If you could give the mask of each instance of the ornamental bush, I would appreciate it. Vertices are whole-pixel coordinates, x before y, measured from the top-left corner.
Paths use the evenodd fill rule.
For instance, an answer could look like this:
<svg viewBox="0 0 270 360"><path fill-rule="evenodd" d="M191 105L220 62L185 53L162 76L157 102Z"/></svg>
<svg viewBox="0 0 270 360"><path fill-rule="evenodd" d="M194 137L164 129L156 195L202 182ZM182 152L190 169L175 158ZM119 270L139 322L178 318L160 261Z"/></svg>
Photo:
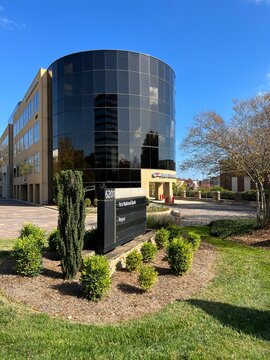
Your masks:
<svg viewBox="0 0 270 360"><path fill-rule="evenodd" d="M164 228L160 228L156 233L155 238L155 242L157 246L158 249L167 248L169 242L170 234L169 230Z"/></svg>
<svg viewBox="0 0 270 360"><path fill-rule="evenodd" d="M181 275L188 271L191 267L192 266L193 254L192 245L184 240L183 238L176 238L171 241L168 247L167 252L167 259L170 266L172 272L176 275Z"/></svg>
<svg viewBox="0 0 270 360"><path fill-rule="evenodd" d="M156 257L157 251L157 246L150 242L146 242L142 245L141 250L142 258L144 262L149 262L153 261Z"/></svg>
<svg viewBox="0 0 270 360"><path fill-rule="evenodd" d="M30 235L32 235L36 240L41 250L45 246L46 236L46 231L41 228L38 226L32 223L27 223L25 224L24 224L20 231L20 237L27 237Z"/></svg>
<svg viewBox="0 0 270 360"><path fill-rule="evenodd" d="M142 265L139 272L138 281L140 286L144 291L148 291L154 286L157 281L158 274L157 271L155 271L153 267L149 265Z"/></svg>
<svg viewBox="0 0 270 360"><path fill-rule="evenodd" d="M23 236L17 239L13 249L13 254L15 261L15 267L17 274L28 276L34 276L38 275L41 271L42 267L42 258L41 249L39 244L34 236L30 234L29 236Z"/></svg>
<svg viewBox="0 0 270 360"><path fill-rule="evenodd" d="M48 238L48 242L49 248L51 251L55 251L56 252L58 248L58 241L59 233L58 229L54 229L49 235Z"/></svg>
<svg viewBox="0 0 270 360"><path fill-rule="evenodd" d="M197 251L200 246L201 242L201 236L196 233L192 231L188 231L185 235L185 239L188 240L186 241L192 245L193 251Z"/></svg>
<svg viewBox="0 0 270 360"><path fill-rule="evenodd" d="M96 197L93 201L93 206L96 207L98 206L98 200Z"/></svg>
<svg viewBox="0 0 270 360"><path fill-rule="evenodd" d="M60 257L63 275L65 279L73 279L80 268L82 260L82 254L85 226L85 214L84 191L81 171L63 170L56 174L54 182L56 196L57 196L59 212L58 223L59 236L58 243L58 253Z"/></svg>
<svg viewBox="0 0 270 360"><path fill-rule="evenodd" d="M83 260L83 268L80 279L85 297L88 299L96 302L102 299L111 286L110 272L109 263L106 257L101 255L94 255Z"/></svg>
<svg viewBox="0 0 270 360"><path fill-rule="evenodd" d="M174 224L170 224L166 229L168 230L170 234L169 239L170 240L175 239L173 238L177 238L182 235L182 231L181 227L177 226L179 225Z"/></svg>
<svg viewBox="0 0 270 360"><path fill-rule="evenodd" d="M91 206L91 200L88 198L87 198L83 201L85 202L85 206L87 207Z"/></svg>
<svg viewBox="0 0 270 360"><path fill-rule="evenodd" d="M134 249L127 255L126 260L126 267L129 272L135 271L138 270L141 265L142 261L142 255L138 250Z"/></svg>

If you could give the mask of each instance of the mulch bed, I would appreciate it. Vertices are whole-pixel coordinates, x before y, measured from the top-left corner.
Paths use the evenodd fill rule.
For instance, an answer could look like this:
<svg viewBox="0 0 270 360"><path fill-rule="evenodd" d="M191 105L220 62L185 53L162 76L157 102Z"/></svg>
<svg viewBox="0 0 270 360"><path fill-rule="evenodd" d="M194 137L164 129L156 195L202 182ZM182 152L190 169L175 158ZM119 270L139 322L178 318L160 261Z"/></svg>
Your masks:
<svg viewBox="0 0 270 360"><path fill-rule="evenodd" d="M261 230L257 230L248 235L236 236L231 238L230 240L237 242L243 243L247 245L264 248L269 250L270 248L270 229L263 229Z"/></svg>
<svg viewBox="0 0 270 360"><path fill-rule="evenodd" d="M188 299L205 286L213 279L215 272L215 266L218 253L210 244L202 243L200 248L195 255L191 271L183 276L175 276L170 273L168 263L164 259L165 251L159 251L157 258L153 264L159 274L156 286L148 293L142 292L138 286L136 273L129 273L125 270L116 271L112 277L112 286L106 298L97 303L86 300L83 296L78 276L74 281L63 281L59 260L54 260L48 256L43 259L44 270L40 276L30 278L19 276L14 273L12 258L8 256L1 260L0 269L0 287L9 299L23 303L35 310L46 313L54 317L63 318L82 323L114 323L136 318L158 311L167 304L179 299L180 300Z"/></svg>

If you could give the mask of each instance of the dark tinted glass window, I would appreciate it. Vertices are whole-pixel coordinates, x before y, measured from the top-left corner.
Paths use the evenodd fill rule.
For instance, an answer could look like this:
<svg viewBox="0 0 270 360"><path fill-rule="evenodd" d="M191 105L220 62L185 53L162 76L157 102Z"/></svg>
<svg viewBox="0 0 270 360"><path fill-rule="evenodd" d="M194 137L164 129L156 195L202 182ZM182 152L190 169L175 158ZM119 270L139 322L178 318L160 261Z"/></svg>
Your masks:
<svg viewBox="0 0 270 360"><path fill-rule="evenodd" d="M149 57L145 55L141 54L140 55L140 72L149 74Z"/></svg>
<svg viewBox="0 0 270 360"><path fill-rule="evenodd" d="M140 74L140 94L143 96L149 96L149 76L145 74Z"/></svg>
<svg viewBox="0 0 270 360"><path fill-rule="evenodd" d="M122 168L129 168L130 166L130 156L129 147L127 146L118 146L118 153L119 167Z"/></svg>
<svg viewBox="0 0 270 360"><path fill-rule="evenodd" d="M133 181L140 182L141 180L141 174L139 170L130 170L130 176L131 174L130 180Z"/></svg>
<svg viewBox="0 0 270 360"><path fill-rule="evenodd" d="M111 170L107 170L107 182L118 182L118 178L119 170L113 169ZM115 167L118 167L118 160L117 162Z"/></svg>
<svg viewBox="0 0 270 360"><path fill-rule="evenodd" d="M106 129L106 118L105 109L103 108L95 108L94 111L94 121L95 131L105 131Z"/></svg>
<svg viewBox="0 0 270 360"><path fill-rule="evenodd" d="M93 67L95 70L100 69L104 69L105 67L105 55L104 51L95 51L93 54Z"/></svg>
<svg viewBox="0 0 270 360"><path fill-rule="evenodd" d="M159 128L158 113L153 111L150 114L150 122L151 120L150 126L151 130L155 131L156 132L160 131L159 130Z"/></svg>
<svg viewBox="0 0 270 360"><path fill-rule="evenodd" d="M165 99L165 82L163 80L159 79L158 88L159 89L158 94L159 96L159 100L164 101Z"/></svg>
<svg viewBox="0 0 270 360"><path fill-rule="evenodd" d="M130 95L129 98L129 104L130 108L135 108L139 109L140 107L140 96L134 95Z"/></svg>
<svg viewBox="0 0 270 360"><path fill-rule="evenodd" d="M129 77L129 90L130 94L134 94L139 95L140 93L140 80L139 73L134 72L130 72Z"/></svg>
<svg viewBox="0 0 270 360"><path fill-rule="evenodd" d="M158 76L158 60L154 58L150 58L150 71L151 75Z"/></svg>
<svg viewBox="0 0 270 360"><path fill-rule="evenodd" d="M95 146L95 167L100 168L106 168L106 146Z"/></svg>
<svg viewBox="0 0 270 360"><path fill-rule="evenodd" d="M144 146L142 147L141 160L141 167L144 168L150 168L151 166L151 158L150 147Z"/></svg>
<svg viewBox="0 0 270 360"><path fill-rule="evenodd" d="M137 71L138 73L139 69L139 54L134 53L130 52L129 55L129 70L132 71Z"/></svg>
<svg viewBox="0 0 270 360"><path fill-rule="evenodd" d="M84 74L83 72L82 79L83 93L86 94L92 94L93 92L93 72L85 72Z"/></svg>
<svg viewBox="0 0 270 360"><path fill-rule="evenodd" d="M150 112L148 111L141 110L140 114L141 122L141 131L145 133L149 132L150 130Z"/></svg>
<svg viewBox="0 0 270 360"><path fill-rule="evenodd" d="M106 161L108 169L109 168L116 168L118 164L118 146L107 146Z"/></svg>
<svg viewBox="0 0 270 360"><path fill-rule="evenodd" d="M130 118L129 119L130 127L130 131L141 131L140 114L140 110L134 109L130 109L129 114Z"/></svg>
<svg viewBox="0 0 270 360"><path fill-rule="evenodd" d="M105 54L105 68L108 69L117 69L117 55L116 51L106 51Z"/></svg>
<svg viewBox="0 0 270 360"><path fill-rule="evenodd" d="M118 129L118 112L117 108L106 108L106 131L110 132L111 131L117 131Z"/></svg>
<svg viewBox="0 0 270 360"><path fill-rule="evenodd" d="M86 52L82 54L82 67L83 71L89 71L93 70L93 53L91 52Z"/></svg>
<svg viewBox="0 0 270 360"><path fill-rule="evenodd" d="M163 79L164 79L165 75L164 64L162 61L159 61L158 64L158 76Z"/></svg>
<svg viewBox="0 0 270 360"><path fill-rule="evenodd" d="M128 109L120 108L118 110L118 130L121 131L129 131L129 111Z"/></svg>
<svg viewBox="0 0 270 360"><path fill-rule="evenodd" d="M86 131L94 131L94 112L93 108L91 109L84 109L83 112L83 130Z"/></svg>
<svg viewBox="0 0 270 360"><path fill-rule="evenodd" d="M95 141L94 132L84 132L83 135L83 145L88 146L93 146L95 145Z"/></svg>
<svg viewBox="0 0 270 360"><path fill-rule="evenodd" d="M127 95L118 95L118 106L124 108L129 107L129 96Z"/></svg>
<svg viewBox="0 0 270 360"><path fill-rule="evenodd" d="M83 107L86 108L92 108L94 105L94 96L92 95L84 95L83 98Z"/></svg>
<svg viewBox="0 0 270 360"><path fill-rule="evenodd" d="M141 162L141 147L132 147L134 146L130 147L130 163L132 168L140 168Z"/></svg>
<svg viewBox="0 0 270 360"><path fill-rule="evenodd" d="M117 93L117 71L111 70L107 70L105 74L105 89L106 93Z"/></svg>
<svg viewBox="0 0 270 360"><path fill-rule="evenodd" d="M128 94L129 92L129 73L126 71L118 71L117 76L118 77L117 79L118 93Z"/></svg>
<svg viewBox="0 0 270 360"><path fill-rule="evenodd" d="M158 148L156 147L151 147L150 150L151 156L150 154L151 158L151 168L158 169L159 160L158 157Z"/></svg>
<svg viewBox="0 0 270 360"><path fill-rule="evenodd" d="M169 81L169 77L170 67L169 69L168 65L165 64L164 66L165 74L165 79L168 83Z"/></svg>
<svg viewBox="0 0 270 360"><path fill-rule="evenodd" d="M144 110L149 110L150 108L150 101L149 97L141 96L140 99L140 108Z"/></svg>
<svg viewBox="0 0 270 360"><path fill-rule="evenodd" d="M111 145L115 144L118 144L118 132L114 131L107 131L106 134L106 143L110 145L113 144Z"/></svg>
<svg viewBox="0 0 270 360"><path fill-rule="evenodd" d="M138 130L137 132L129 132L129 144L132 146L140 146L141 144L141 134Z"/></svg>
<svg viewBox="0 0 270 360"><path fill-rule="evenodd" d="M118 51L117 54L117 68L121 70L127 70L128 68L128 52L120 51Z"/></svg>
<svg viewBox="0 0 270 360"><path fill-rule="evenodd" d="M105 97L105 102L107 107L117 107L118 104L117 97L118 99L117 94L106 94Z"/></svg>
<svg viewBox="0 0 270 360"><path fill-rule="evenodd" d="M129 185L131 184L127 183L127 186L126 185L124 182L128 182L130 181L130 171L128 170L119 170L119 183L120 181L123 187L129 187L131 186Z"/></svg>
<svg viewBox="0 0 270 360"><path fill-rule="evenodd" d="M119 145L128 145L129 143L129 132L125 132L119 131L118 136Z"/></svg>
<svg viewBox="0 0 270 360"><path fill-rule="evenodd" d="M105 72L103 71L94 71L94 91L92 92L97 93L104 93L105 91Z"/></svg>
<svg viewBox="0 0 270 360"><path fill-rule="evenodd" d="M95 145L105 145L107 144L106 139L106 132L98 131L97 131L94 133Z"/></svg>
<svg viewBox="0 0 270 360"><path fill-rule="evenodd" d="M82 68L82 54L78 53L67 57L64 59L64 74L68 74L72 73L81 72Z"/></svg>

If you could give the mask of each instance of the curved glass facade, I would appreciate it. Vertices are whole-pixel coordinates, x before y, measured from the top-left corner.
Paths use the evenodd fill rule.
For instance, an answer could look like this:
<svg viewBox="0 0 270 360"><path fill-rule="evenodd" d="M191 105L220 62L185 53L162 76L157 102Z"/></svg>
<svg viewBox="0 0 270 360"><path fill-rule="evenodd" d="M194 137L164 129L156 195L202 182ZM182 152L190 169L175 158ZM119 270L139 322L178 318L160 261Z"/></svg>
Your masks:
<svg viewBox="0 0 270 360"><path fill-rule="evenodd" d="M165 63L151 56L128 51L98 50L72 54L59 59L52 64L49 70L50 77L49 92L51 103L51 116L50 123L52 139L51 146L53 172L70 168L83 170L85 186L105 183L107 187L141 187L141 168L175 170L175 75L172 69Z"/></svg>

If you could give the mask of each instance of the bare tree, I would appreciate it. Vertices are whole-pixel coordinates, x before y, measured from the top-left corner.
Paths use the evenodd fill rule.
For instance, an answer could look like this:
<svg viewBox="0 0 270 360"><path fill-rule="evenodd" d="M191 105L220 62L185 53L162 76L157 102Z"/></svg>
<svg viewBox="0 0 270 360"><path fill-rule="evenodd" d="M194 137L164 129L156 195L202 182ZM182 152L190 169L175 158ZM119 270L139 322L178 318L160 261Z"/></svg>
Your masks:
<svg viewBox="0 0 270 360"><path fill-rule="evenodd" d="M257 193L257 214L258 224L262 227L270 226L270 204L269 200L270 194L266 199L265 192L265 187L270 191L270 94L265 94L243 101L235 101L233 108L234 112L231 121L227 123L215 111L202 112L195 117L194 125L190 128L188 133L181 146L186 151L189 156L180 166L182 170L193 168L206 171L210 174L217 174L221 168L223 172L232 172L240 174L247 174L256 185Z"/></svg>

